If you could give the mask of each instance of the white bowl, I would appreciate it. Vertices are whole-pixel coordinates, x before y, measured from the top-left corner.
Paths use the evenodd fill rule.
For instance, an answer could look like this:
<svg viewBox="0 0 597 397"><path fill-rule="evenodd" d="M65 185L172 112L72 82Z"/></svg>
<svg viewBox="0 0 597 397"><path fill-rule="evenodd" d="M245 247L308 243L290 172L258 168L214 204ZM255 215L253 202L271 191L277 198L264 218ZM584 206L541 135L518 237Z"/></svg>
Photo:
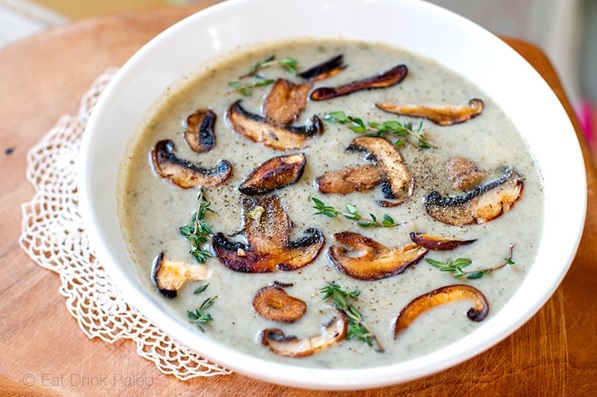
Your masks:
<svg viewBox="0 0 597 397"><path fill-rule="evenodd" d="M201 346L199 354L240 373L271 382L307 388L330 389L353 389L383 386L412 380L450 367L479 354L507 337L533 316L549 298L561 281L574 257L582 232L586 207L586 188L585 169L575 132L564 110L552 91L532 67L504 42L471 22L439 7L417 0L231 0L202 11L173 26L148 43L122 67L102 95L89 121L82 143L79 182L79 198L90 241L99 259L129 302L174 339L190 347ZM339 37L390 43L414 53L424 55L469 78L496 102L519 129L538 165L544 179L545 221L538 256L518 291L504 307L468 338L466 346L454 343L432 354L392 365L367 369L330 370L296 367L274 363L242 354L212 340L203 334L190 330L171 314L164 311L154 297L141 285L120 232L116 198L118 169L125 145L168 88L195 74L201 64L245 44L288 39L294 37Z"/></svg>

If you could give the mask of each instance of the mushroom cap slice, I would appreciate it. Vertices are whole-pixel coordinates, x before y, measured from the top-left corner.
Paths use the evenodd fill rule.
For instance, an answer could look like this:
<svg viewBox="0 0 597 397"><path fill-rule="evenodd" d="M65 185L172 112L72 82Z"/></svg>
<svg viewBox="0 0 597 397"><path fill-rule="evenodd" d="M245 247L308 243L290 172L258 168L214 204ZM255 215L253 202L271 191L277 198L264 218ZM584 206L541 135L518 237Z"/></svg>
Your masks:
<svg viewBox="0 0 597 397"><path fill-rule="evenodd" d="M305 145L309 137L322 133L324 128L323 123L319 117L315 115L303 126L279 126L267 122L264 117L246 111L240 104L240 100L233 103L229 108L227 112L227 119L233 130L251 140L279 150L299 149Z"/></svg>
<svg viewBox="0 0 597 397"><path fill-rule="evenodd" d="M337 242L343 245L332 245L328 251L328 257L332 264L340 271L354 278L361 280L376 280L390 277L404 272L408 267L417 263L424 257L429 250L416 244L408 244L402 247L389 248L373 240L358 233L350 232L341 232L334 235Z"/></svg>
<svg viewBox="0 0 597 397"><path fill-rule="evenodd" d="M443 197L437 192L432 192L425 197L424 204L427 213L435 219L448 225L459 226L484 223L496 218L511 209L522 196L524 185L523 179L512 167L504 168L503 175L499 178L479 186L462 195Z"/></svg>
<svg viewBox="0 0 597 397"><path fill-rule="evenodd" d="M489 311L489 305L483 293L474 287L463 284L457 284L442 287L417 297L405 306L394 321L393 328L395 338L405 329L421 314L434 307L448 303L466 299L472 301L473 305L467 312L467 317L472 321L479 322L485 319Z"/></svg>
<svg viewBox="0 0 597 397"><path fill-rule="evenodd" d="M319 64L313 66L306 70L305 70L298 74L298 76L310 82L314 82L323 80L331 77L343 71L347 66L343 64L343 55L341 54L336 56L335 56L330 59Z"/></svg>
<svg viewBox="0 0 597 397"><path fill-rule="evenodd" d="M364 136L353 139L347 150L363 151L367 153L368 157L372 158L375 164L379 166L380 170L383 174L381 185L385 198L390 199L401 199L409 197L413 194L414 186L414 179L410 171L404 162L402 157L398 149L385 139L380 137L370 137Z"/></svg>
<svg viewBox="0 0 597 397"><path fill-rule="evenodd" d="M185 129L183 135L186 142L193 151L197 153L204 153L210 151L215 147L216 141L214 128L217 117L213 111L209 109L199 109L187 117L187 118L184 124Z"/></svg>
<svg viewBox="0 0 597 397"><path fill-rule="evenodd" d="M152 280L157 287L158 291L167 296L173 298L177 296L177 290L182 287L185 282L190 281L198 281L207 279L209 275L209 269L207 265L189 264L179 261L173 261L165 259L164 252L160 252L154 260L152 266Z"/></svg>
<svg viewBox="0 0 597 397"><path fill-rule="evenodd" d="M468 106L445 106L433 107L421 105L405 105L401 106L392 104L380 103L376 103L375 106L380 109L387 112L399 115L406 116L425 118L438 125L445 126L462 123L468 121L481 114L484 108L484 102L480 99L474 98L469 101Z"/></svg>
<svg viewBox="0 0 597 397"><path fill-rule="evenodd" d="M216 233L212 239L212 245L216 256L222 264L230 269L238 272L255 273L274 272L278 270L289 271L303 267L315 260L325 242L324 234L315 229L306 229L305 236L290 242L290 237L293 227L292 223L278 197L274 195L268 196L247 197L243 199L243 209L244 233L248 243L230 241L221 233Z"/></svg>
<svg viewBox="0 0 597 397"><path fill-rule="evenodd" d="M328 194L346 194L354 192L362 192L372 189L383 181L383 173L380 168L376 165L367 164L342 170L327 172L323 175L316 178L315 183L317 188L321 193Z"/></svg>
<svg viewBox="0 0 597 397"><path fill-rule="evenodd" d="M296 84L289 80L280 78L276 80L264 102L263 107L263 112L267 123L279 126L286 126L296 121L306 106L309 92L311 88L311 84Z"/></svg>
<svg viewBox="0 0 597 397"><path fill-rule="evenodd" d="M306 157L303 153L275 157L265 162L256 168L242 183L238 189L243 193L249 195L255 195L267 193L290 185L295 183L302 177L306 163Z"/></svg>
<svg viewBox="0 0 597 397"><path fill-rule="evenodd" d="M445 163L444 168L450 182L455 190L464 191L468 190L480 184L485 177L485 173L479 170L474 162L462 157L452 157Z"/></svg>
<svg viewBox="0 0 597 397"><path fill-rule="evenodd" d="M287 357L303 357L310 356L342 340L346 337L348 322L345 315L341 312L337 310L337 315L327 324L323 326L319 335L301 339L292 335L286 336L282 329L270 328L261 331L259 338L262 344L266 346L274 353Z"/></svg>
<svg viewBox="0 0 597 397"><path fill-rule="evenodd" d="M462 245L472 244L477 239L461 240L423 233L410 232L409 236L414 243L418 245L434 251L443 251L452 250Z"/></svg>
<svg viewBox="0 0 597 397"><path fill-rule="evenodd" d="M260 316L267 319L275 321L291 323L296 321L304 315L307 309L306 303L300 299L290 295L281 287L271 285L262 288L257 292L252 302L253 307Z"/></svg>
<svg viewBox="0 0 597 397"><path fill-rule="evenodd" d="M331 99L341 96L347 95L358 91L390 87L399 83L405 78L408 72L408 69L406 65L398 65L376 76L352 82L348 84L336 87L323 87L313 90L310 96L310 99L316 101Z"/></svg>
<svg viewBox="0 0 597 397"><path fill-rule="evenodd" d="M154 171L160 176L185 189L199 186L210 187L216 186L226 181L231 174L232 166L227 160L220 160L214 168L203 168L187 160L178 158L174 153L175 147L174 143L170 140L162 140L157 143L152 150L151 155L152 163Z"/></svg>

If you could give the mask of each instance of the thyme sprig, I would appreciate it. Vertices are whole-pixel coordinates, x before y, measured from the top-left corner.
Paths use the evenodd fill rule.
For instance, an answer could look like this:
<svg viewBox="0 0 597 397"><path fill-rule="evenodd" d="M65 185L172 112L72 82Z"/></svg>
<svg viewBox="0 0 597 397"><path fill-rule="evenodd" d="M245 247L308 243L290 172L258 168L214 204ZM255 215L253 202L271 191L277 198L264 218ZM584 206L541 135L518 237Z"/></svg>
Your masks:
<svg viewBox="0 0 597 397"><path fill-rule="evenodd" d="M206 199L206 195L204 189L200 187L198 194L198 207L191 217L191 223L190 223L179 228L179 232L184 236L191 246L189 253L193 256L198 263L205 263L207 259L213 257L213 255L210 251L202 248L213 234L213 232L210 226L205 220L206 215L208 212L215 213L210 207L211 203Z"/></svg>
<svg viewBox="0 0 597 397"><path fill-rule="evenodd" d="M250 69L246 74L239 76L237 80L228 82L228 85L243 96L248 97L252 96L253 89L270 85L274 83L275 79L269 79L259 73L263 70L275 66L279 66L294 75L297 73L299 62L292 58L288 57L277 60L274 54L262 61L259 61L252 65ZM244 83L240 81L248 78L254 78L255 81Z"/></svg>
<svg viewBox="0 0 597 397"><path fill-rule="evenodd" d="M239 80L240 79L257 76L261 71L267 68L274 66L279 66L291 73L296 75L299 62L292 58L288 57L277 60L275 55L271 55L264 60L256 62L245 75L239 76Z"/></svg>
<svg viewBox="0 0 597 397"><path fill-rule="evenodd" d="M324 120L330 123L339 123L347 126L351 131L373 137L383 137L389 134L399 138L393 143L396 147L404 145L406 142L423 149L430 149L432 146L427 139L423 130L423 126L421 121L416 127L411 122L403 123L396 120L385 121L380 123L374 122L365 123L361 118L347 115L344 111L337 111L324 114ZM409 137L413 138L417 141L417 146L408 139Z"/></svg>
<svg viewBox="0 0 597 397"><path fill-rule="evenodd" d="M328 284L320 290L324 295L323 300L331 300L335 308L343 312L347 317L349 323L346 338L348 340L355 338L366 343L367 345L372 347L379 352L383 352L384 348L380 343L376 336L363 321L363 316L358 310L350 301L357 300L360 294L360 290L346 290L334 282Z"/></svg>
<svg viewBox="0 0 597 397"><path fill-rule="evenodd" d="M217 298L217 295L207 299L201 304L199 308L197 308L193 311L187 309L187 314L190 322L195 324L202 332L206 332L202 326L202 325L214 319L211 314L206 312L207 309L212 306L214 302Z"/></svg>
<svg viewBox="0 0 597 397"><path fill-rule="evenodd" d="M509 244L509 255L497 266L474 270L464 270L464 268L472 264L472 260L465 258L458 258L453 261L452 260L442 261L426 258L427 262L442 271L452 272L455 278L460 278L465 277L472 280L479 279L488 274L509 265L514 265L515 263L513 259L513 250L514 244Z"/></svg>
<svg viewBox="0 0 597 397"><path fill-rule="evenodd" d="M246 97L251 97L252 95L253 89L260 87L267 86L273 84L275 80L262 78L258 80L250 83L242 83L239 81L230 81L228 84L229 86L242 95Z"/></svg>
<svg viewBox="0 0 597 397"><path fill-rule="evenodd" d="M310 197L314 204L313 208L317 210L313 215L324 215L332 218L339 215L356 222L356 224L362 227L395 227L399 226L390 215L384 214L381 220L378 220L378 217L370 213L369 217L361 215L353 204L345 204L346 211L339 210L332 206L327 205L321 200L314 197Z"/></svg>

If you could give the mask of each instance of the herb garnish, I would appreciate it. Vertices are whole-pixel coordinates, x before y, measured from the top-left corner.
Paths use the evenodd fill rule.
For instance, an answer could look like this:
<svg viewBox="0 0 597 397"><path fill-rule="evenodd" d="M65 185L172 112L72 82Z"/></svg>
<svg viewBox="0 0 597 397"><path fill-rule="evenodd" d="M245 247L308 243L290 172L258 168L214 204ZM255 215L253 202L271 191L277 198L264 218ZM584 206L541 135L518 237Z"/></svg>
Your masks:
<svg viewBox="0 0 597 397"><path fill-rule="evenodd" d="M331 300L335 307L343 312L347 316L349 323L346 338L348 340L355 338L364 342L379 352L383 352L384 349L377 339L376 335L372 333L362 320L362 314L348 300L357 300L360 294L360 290L353 290L351 291L342 289L337 283L333 282L328 284L320 290L324 295L323 300Z"/></svg>
<svg viewBox="0 0 597 397"><path fill-rule="evenodd" d="M388 134L399 137L394 143L395 147L401 146L406 142L415 145L407 138L412 137L416 139L418 148L427 149L432 147L425 137L425 133L422 129L422 121L415 128L411 122L406 123L402 123L396 120L385 121L381 123L375 122L365 123L361 118L346 115L343 111L336 111L324 114L324 120L330 123L339 123L344 125L348 125L349 129L356 133L361 133L373 137L383 137Z"/></svg>
<svg viewBox="0 0 597 397"><path fill-rule="evenodd" d="M313 208L317 210L313 215L324 215L330 217L335 217L339 215L343 216L348 219L355 221L359 226L366 227L394 227L399 226L389 214L383 214L383 218L380 222L375 215L370 213L368 218L360 215L355 205L349 204L345 204L346 208L346 211L341 211L332 206L328 206L320 199L313 197L311 199L314 203Z"/></svg>
<svg viewBox="0 0 597 397"><path fill-rule="evenodd" d="M208 242L209 237L213 236L213 232L210 226L205 220L206 212L215 212L209 208L211 204L206 198L204 189L200 187L198 194L198 207L197 211L193 213L190 224L188 224L179 228L180 233L182 234L191 245L190 253L198 263L205 263L207 259L213 257L213 254L209 251L202 248L204 244Z"/></svg>
<svg viewBox="0 0 597 397"><path fill-rule="evenodd" d="M201 304L199 308L197 308L193 311L187 310L187 314L190 321L191 322L197 325L197 326L202 332L206 332L205 331L201 324L205 324L209 321L214 320L210 313L206 313L205 310L212 306L214 302L217 297L217 295L207 299Z"/></svg>
<svg viewBox="0 0 597 397"><path fill-rule="evenodd" d="M238 77L238 80L228 82L229 86L241 94L246 97L252 97L252 89L273 84L275 80L267 78L260 74L261 71L267 68L278 65L294 75L297 73L299 62L292 58L287 57L276 61L275 55L272 55L267 58L254 64L247 73ZM255 81L247 83L242 83L239 81L251 77L255 79Z"/></svg>
<svg viewBox="0 0 597 397"><path fill-rule="evenodd" d="M472 260L465 258L458 258L453 261L452 260L442 261L426 258L427 262L441 271L452 272L455 278L461 278L466 276L467 279L480 279L485 275L508 265L514 265L515 263L512 258L514 244L509 244L509 253L508 257L504 258L504 261L498 265L493 267L485 268L478 270L466 271L462 269L472 264Z"/></svg>

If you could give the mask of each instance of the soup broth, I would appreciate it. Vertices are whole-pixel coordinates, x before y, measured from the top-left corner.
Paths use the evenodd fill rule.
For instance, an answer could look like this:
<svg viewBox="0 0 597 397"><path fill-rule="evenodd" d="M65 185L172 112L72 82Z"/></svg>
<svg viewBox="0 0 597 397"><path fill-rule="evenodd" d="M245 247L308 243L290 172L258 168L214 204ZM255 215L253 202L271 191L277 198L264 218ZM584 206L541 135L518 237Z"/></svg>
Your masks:
<svg viewBox="0 0 597 397"><path fill-rule="evenodd" d="M200 324L206 335L247 354L269 360L303 366L333 368L355 368L388 365L427 354L462 339L480 327L506 304L523 280L536 255L542 227L543 199L541 176L515 126L487 95L466 79L430 59L384 45L336 40L304 41L278 43L236 52L202 70L185 88L166 93L166 100L136 137L121 167L119 203L122 228L141 282L187 326L202 332L188 317L188 311L195 311L207 298L218 296L207 310L213 319ZM429 148L420 148L417 136L401 137L404 143L396 147L415 180L413 194L396 207L380 207L375 201L385 199L380 185L367 191L344 194L322 194L315 186L315 179L322 174L372 162L361 153L346 150L352 140L365 133L355 133L345 124L323 121L324 133L308 137L303 148L281 151L253 141L234 131L226 116L229 106L240 99L245 110L259 115L272 85L251 87L251 96L244 96L228 83L283 78L299 83L301 79L276 63L257 72L263 79L252 77L238 79L274 54L275 61L291 58L297 61L299 71L341 54L346 68L338 74L313 83L313 88L341 85L375 76L401 63L408 67L408 74L399 84L386 88L366 90L324 101L309 100L294 125L305 125L311 117L340 111L369 123L395 120L411 126L414 133L423 133ZM195 264L188 243L178 228L189 223L198 205L198 188L184 189L155 174L150 155L156 143L167 138L174 143L176 156L210 168L223 158L232 164L232 174L223 184L203 189L211 209L204 218L215 232L221 232L230 240L242 240L243 218L239 186L257 166L276 156L303 152L307 163L299 181L267 194L278 196L293 224L291 240L299 239L308 228L318 229L327 241L313 262L297 270L262 273L242 273L228 269L214 256L202 264ZM452 189L445 172L445 162L454 157L465 157L487 173L486 181L499 176L499 167L512 166L524 180L523 194L511 210L486 223L461 226L449 226L430 217L422 203L432 190L444 195L463 194ZM359 233L387 247L400 247L410 243L410 231L476 242L447 251L428 251L423 259L399 274L376 280L358 280L338 270L326 255L331 245L338 245L333 234L347 231ZM352 301L370 331L375 334L384 351L380 352L356 338L344 340L305 358L284 357L269 350L258 340L261 330L279 327L286 334L303 338L319 334L321 327L336 313L331 303L323 299L322 288L333 282L348 290L360 290L358 298ZM491 306L486 320L474 323L465 316L470 304L467 300L445 304L423 313L395 339L391 327L398 314L414 297L451 284L468 284L482 291ZM439 126L426 119L395 115L376 109L374 103L413 104L430 106L467 105L471 98L481 98L485 105L480 115L468 121L448 126ZM257 290L273 283L289 285L283 290L307 304L305 316L293 323L282 323L262 318L251 305ZM173 299L160 294L152 280L152 262L161 251L167 259L209 268L208 280L184 283ZM197 155L183 140L184 120L198 109L211 109L217 117L214 127L216 144L213 150ZM512 263L477 279L455 278L453 272L441 271L425 260L430 259L446 263L465 257L473 262L463 270L490 269L503 263L512 244ZM313 197L345 213L355 207L363 217L372 214L380 221L388 214L396 225L389 227L362 226L342 215L331 217L315 213ZM197 287L209 284L203 292L195 294ZM396 137L385 136L394 143ZM200 351L202 346L190 346Z"/></svg>

